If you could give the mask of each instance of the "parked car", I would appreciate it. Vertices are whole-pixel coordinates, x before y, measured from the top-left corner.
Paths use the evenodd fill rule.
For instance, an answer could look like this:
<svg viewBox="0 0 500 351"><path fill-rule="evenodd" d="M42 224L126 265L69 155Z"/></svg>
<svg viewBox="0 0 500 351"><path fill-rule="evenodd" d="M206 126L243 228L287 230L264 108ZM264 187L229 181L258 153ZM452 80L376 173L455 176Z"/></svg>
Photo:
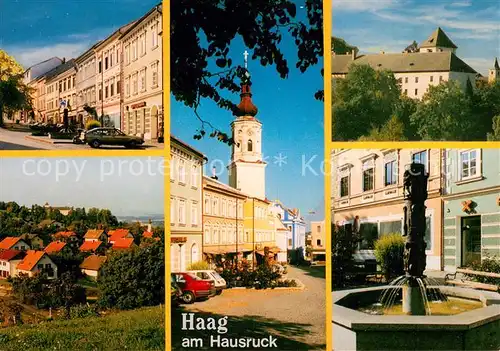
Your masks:
<svg viewBox="0 0 500 351"><path fill-rule="evenodd" d="M181 298L183 302L189 304L193 303L197 300L203 298L208 298L215 295L216 291L214 282L210 280L205 280L200 278L194 274L186 272L180 272L178 273L172 273L171 279L176 282L181 289L183 294Z"/></svg>
<svg viewBox="0 0 500 351"><path fill-rule="evenodd" d="M97 148L103 145L119 145L124 146L127 148L133 148L141 145L144 143L144 139L141 137L127 135L120 130L115 128L109 127L102 127L98 128L95 128L82 133L80 137L83 141L93 148Z"/></svg>
<svg viewBox="0 0 500 351"><path fill-rule="evenodd" d="M214 282L216 290L216 294L219 295L221 294L223 290L227 288L227 284L225 280L216 271L212 270L191 270L190 273L196 274L199 278L207 280L211 280Z"/></svg>

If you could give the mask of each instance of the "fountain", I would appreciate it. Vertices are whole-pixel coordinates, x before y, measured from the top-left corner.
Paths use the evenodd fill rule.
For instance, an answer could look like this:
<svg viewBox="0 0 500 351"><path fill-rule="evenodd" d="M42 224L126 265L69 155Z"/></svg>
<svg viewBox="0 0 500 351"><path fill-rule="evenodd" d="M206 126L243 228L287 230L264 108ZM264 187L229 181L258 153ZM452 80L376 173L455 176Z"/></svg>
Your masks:
<svg viewBox="0 0 500 351"><path fill-rule="evenodd" d="M333 292L332 327L334 350L399 350L403 349L424 350L500 350L500 294L464 288L441 286L423 274L426 268L425 217L425 202L427 198L427 183L428 177L422 164L412 163L405 169L403 186L404 194L404 212L403 235L406 239L404 253L404 267L405 275L397 278L387 286L346 290Z"/></svg>

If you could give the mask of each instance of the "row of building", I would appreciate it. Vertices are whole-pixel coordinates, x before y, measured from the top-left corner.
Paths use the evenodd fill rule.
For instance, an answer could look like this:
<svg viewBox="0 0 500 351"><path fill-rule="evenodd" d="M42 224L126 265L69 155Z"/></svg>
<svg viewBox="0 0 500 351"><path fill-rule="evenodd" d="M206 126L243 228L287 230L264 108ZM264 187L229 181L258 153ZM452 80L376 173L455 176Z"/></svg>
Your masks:
<svg viewBox="0 0 500 351"><path fill-rule="evenodd" d="M160 3L138 19L121 27L103 40L96 43L78 57L68 60L55 57L28 68L24 74L24 81L33 91L33 110L20 112L20 116L14 117L25 121L32 120L48 123L63 123L63 109L68 109L69 120L82 126L93 116L86 111L85 106L94 108L99 116L104 116L103 121L106 125L118 128L129 134L142 136L147 140L156 139L163 135L164 122L162 68L163 64L162 43L162 6Z"/></svg>
<svg viewBox="0 0 500 351"><path fill-rule="evenodd" d="M440 27L438 28L414 50L406 50L401 53L390 53L382 52L378 54L366 54L358 55L357 49L345 54L332 54L332 75L334 87L337 80L346 77L352 64L361 64L368 65L377 70L389 70L393 72L401 87L402 93L412 98L421 99L431 86L437 85L444 81L452 80L458 82L462 88L466 89L468 82L474 87L485 82L493 82L500 79L500 66L495 58L492 68L489 70L488 77L484 77L456 55L458 48Z"/></svg>
<svg viewBox="0 0 500 351"><path fill-rule="evenodd" d="M454 271L456 267L465 266L489 257L500 257L500 149L489 149L471 148L464 149L334 149L331 154L333 171L332 186L332 217L335 224L352 228L356 226L362 238L358 248L369 252L374 249L374 243L381 235L403 232L403 174L406 166L414 162L424 164L429 175L428 182L428 198L426 202L427 225L425 234L427 262L428 269Z"/></svg>

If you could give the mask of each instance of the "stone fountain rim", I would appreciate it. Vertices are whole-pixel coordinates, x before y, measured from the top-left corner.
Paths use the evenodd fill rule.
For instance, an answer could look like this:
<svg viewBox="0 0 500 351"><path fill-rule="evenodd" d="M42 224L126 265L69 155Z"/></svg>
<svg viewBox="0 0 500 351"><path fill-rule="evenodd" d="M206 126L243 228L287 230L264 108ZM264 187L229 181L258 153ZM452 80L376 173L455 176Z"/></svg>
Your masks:
<svg viewBox="0 0 500 351"><path fill-rule="evenodd" d="M389 288L397 288L393 286L382 286L345 290L332 292L332 323L354 330L369 330L378 331L389 330L393 331L424 330L448 330L452 331L461 330L468 330L500 319L500 294L487 291L480 291L468 288L445 286L438 286L434 285L428 287L433 287L440 288L445 294L457 297L476 299L482 302L484 307L454 315L446 316L411 316L401 315L397 316L391 315L371 315L352 309L337 304L337 302L349 295L355 293L382 290Z"/></svg>

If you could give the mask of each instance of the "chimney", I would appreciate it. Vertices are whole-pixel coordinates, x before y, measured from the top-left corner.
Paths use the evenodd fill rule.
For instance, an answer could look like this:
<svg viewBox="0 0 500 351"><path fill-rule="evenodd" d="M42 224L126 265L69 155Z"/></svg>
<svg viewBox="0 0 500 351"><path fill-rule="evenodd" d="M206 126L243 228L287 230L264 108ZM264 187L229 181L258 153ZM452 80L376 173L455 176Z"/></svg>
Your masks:
<svg viewBox="0 0 500 351"><path fill-rule="evenodd" d="M211 178L215 180L218 180L218 178L216 174L216 168L214 165L212 168L212 176Z"/></svg>
<svg viewBox="0 0 500 351"><path fill-rule="evenodd" d="M352 61L353 60L357 59L356 58L356 51L353 49L351 52Z"/></svg>
<svg viewBox="0 0 500 351"><path fill-rule="evenodd" d="M66 59L64 56L62 59L62 63L63 65L66 61Z"/></svg>

